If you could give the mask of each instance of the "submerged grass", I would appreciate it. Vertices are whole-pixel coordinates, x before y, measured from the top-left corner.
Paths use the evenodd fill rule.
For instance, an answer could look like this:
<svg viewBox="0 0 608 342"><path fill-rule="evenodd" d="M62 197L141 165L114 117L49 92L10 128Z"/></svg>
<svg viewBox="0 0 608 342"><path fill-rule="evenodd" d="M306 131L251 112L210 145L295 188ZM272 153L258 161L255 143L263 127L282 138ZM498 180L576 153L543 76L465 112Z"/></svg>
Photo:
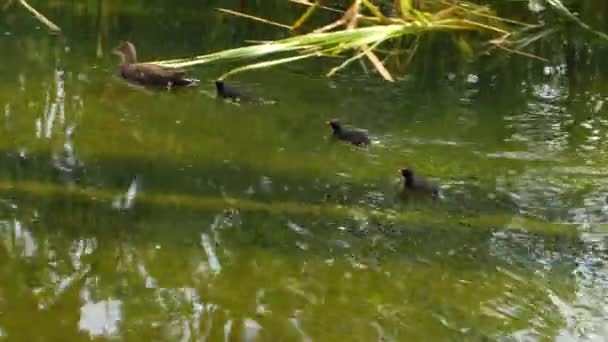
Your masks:
<svg viewBox="0 0 608 342"><path fill-rule="evenodd" d="M576 237L578 233L577 225L566 223L560 224L540 221L532 218L500 214L453 217L437 215L426 211L399 211L388 209L382 210L351 206L339 205L319 205L307 203L285 201L270 203L262 202L243 198L198 196L176 193L162 193L147 192L137 194L136 200L139 205L144 205L162 207L178 207L186 209L219 211L231 207L250 212L260 212L276 215L305 215L309 217L327 217L350 220L365 220L381 224L390 223L434 225L445 227L457 225L477 229L502 229L522 231L538 234L550 235L554 234L563 236ZM70 197L80 200L111 204L118 196L125 194L114 191L91 188L67 188L62 185L29 181L21 182L0 181L0 192L43 197Z"/></svg>

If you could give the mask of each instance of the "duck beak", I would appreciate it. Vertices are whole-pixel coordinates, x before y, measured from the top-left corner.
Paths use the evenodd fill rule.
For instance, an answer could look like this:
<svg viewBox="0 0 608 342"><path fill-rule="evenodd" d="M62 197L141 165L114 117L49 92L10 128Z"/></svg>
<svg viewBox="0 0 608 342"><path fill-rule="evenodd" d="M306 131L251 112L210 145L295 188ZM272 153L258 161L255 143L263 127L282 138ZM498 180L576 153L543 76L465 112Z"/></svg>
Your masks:
<svg viewBox="0 0 608 342"><path fill-rule="evenodd" d="M330 125L331 123L332 122L328 120L324 123L326 123L326 125Z"/></svg>

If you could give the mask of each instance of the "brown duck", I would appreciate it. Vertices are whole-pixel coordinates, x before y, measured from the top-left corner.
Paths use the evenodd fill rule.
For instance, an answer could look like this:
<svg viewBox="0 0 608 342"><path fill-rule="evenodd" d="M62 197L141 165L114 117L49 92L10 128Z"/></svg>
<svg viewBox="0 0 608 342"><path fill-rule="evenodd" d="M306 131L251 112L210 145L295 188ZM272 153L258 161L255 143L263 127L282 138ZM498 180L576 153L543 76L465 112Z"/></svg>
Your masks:
<svg viewBox="0 0 608 342"><path fill-rule="evenodd" d="M195 79L187 78L185 69L165 67L153 64L137 63L136 49L133 43L127 41L123 43L116 49L112 52L121 58L120 71L121 77L130 82L145 86L160 87L188 87L196 85L199 81Z"/></svg>

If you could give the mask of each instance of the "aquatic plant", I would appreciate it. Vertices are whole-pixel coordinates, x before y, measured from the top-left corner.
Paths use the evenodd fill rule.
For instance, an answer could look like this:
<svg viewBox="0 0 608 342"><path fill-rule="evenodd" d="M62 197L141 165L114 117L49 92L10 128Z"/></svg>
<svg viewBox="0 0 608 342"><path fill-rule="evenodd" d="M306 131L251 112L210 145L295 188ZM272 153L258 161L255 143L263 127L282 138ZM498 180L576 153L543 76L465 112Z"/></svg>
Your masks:
<svg viewBox="0 0 608 342"><path fill-rule="evenodd" d="M287 29L296 36L267 42L259 42L251 46L242 47L194 57L153 62L162 65L176 67L185 67L217 61L237 60L273 56L268 59L236 68L225 73L221 78L244 71L269 67L313 57L339 57L345 59L326 74L331 76L354 62L366 59L385 80L393 81L394 77L386 63L392 60L399 64L402 71L416 54L421 39L428 33L437 32L447 33L459 51L469 59L496 48L505 51L539 59L543 59L522 49L554 32L554 28L539 24L532 24L498 16L491 7L466 1L454 0L396 0L392 2L367 0L353 0L346 9L325 6L321 0L289 0L293 3L307 7L302 15L290 25L244 13L221 8L219 11ZM591 29L558 0L548 0L547 4L563 16L607 40L606 34ZM327 11L336 14L338 19L300 34L311 21L316 12Z"/></svg>
<svg viewBox="0 0 608 342"><path fill-rule="evenodd" d="M58 26L34 8L27 2L24 0L17 0L21 6L25 8L30 14L47 27L50 31L55 32L59 32L62 30ZM13 3L13 0L7 0L5 4L4 4L2 8L5 12Z"/></svg>
<svg viewBox="0 0 608 342"><path fill-rule="evenodd" d="M468 60L496 49L529 57L544 60L542 56L529 52L531 45L559 32L559 28L555 21L532 23L500 16L492 6L498 7L499 3L491 2L491 6L460 0L351 0L350 5L343 8L327 6L324 0L289 0L295 4L306 8L292 24L281 23L254 15L222 8L219 11L288 30L292 37L271 41L257 42L253 45L192 57L150 62L171 67L185 67L220 61L252 59L259 58L263 60L230 70L219 78L225 78L233 74L249 70L265 68L315 57L341 58L341 62L326 73L331 76L354 62L364 66L363 60L367 60L385 80L394 81L393 73L405 71L419 50L420 44L431 33L441 32L451 40L456 49ZM608 40L608 35L593 28L582 20L559 0L530 0L527 7L548 9L567 22L571 22L604 40ZM60 28L23 0L16 0L36 18L54 32L60 32ZM319 12L329 13L335 17L332 22L319 24L318 16ZM596 6L590 7L583 2L581 10L585 12L593 11ZM5 11L15 0L8 0L3 7Z"/></svg>
<svg viewBox="0 0 608 342"><path fill-rule="evenodd" d="M321 0L313 3L303 0L290 0L295 3L308 8L291 26L235 11L224 9L219 11L244 17L288 29L293 33L301 31L316 11L328 11L338 14L338 18L334 21L305 33L282 39L195 57L154 62L163 65L177 67L193 66L220 60L242 59L281 54L290 54L232 69L221 78L243 71L263 68L313 57L343 57L348 52L354 52L353 56L347 58L329 71L327 75L332 75L354 62L365 57L385 80L393 81L394 77L385 66L385 61L394 56L406 56L406 60L410 60L417 48L420 36L428 32L452 32L458 46L464 53L473 54L473 49L466 39L462 39L461 33L466 32L485 35L488 44L516 52L508 48L509 36L518 28L527 27L531 25L497 17L489 7L462 1L426 1L422 6L420 1L402 0L389 5L381 6L370 0L354 0L349 7L344 10L321 5Z"/></svg>

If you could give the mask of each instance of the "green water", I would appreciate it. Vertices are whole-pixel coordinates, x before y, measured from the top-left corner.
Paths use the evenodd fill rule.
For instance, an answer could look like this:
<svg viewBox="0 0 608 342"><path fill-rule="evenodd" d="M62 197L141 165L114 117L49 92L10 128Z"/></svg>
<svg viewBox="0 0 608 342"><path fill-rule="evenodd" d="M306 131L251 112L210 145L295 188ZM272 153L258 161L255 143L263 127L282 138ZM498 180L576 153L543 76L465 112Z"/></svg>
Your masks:
<svg viewBox="0 0 608 342"><path fill-rule="evenodd" d="M333 65L328 59L239 75L233 82L259 95L279 101L274 105L235 105L214 99L212 81L231 66L219 64L195 68L192 75L202 80L202 87L176 93L143 91L126 85L117 78L117 61L109 52L124 38L137 43L141 60L181 57L240 45L244 40L282 37L282 31L217 13L212 7L236 7L236 2L213 2L203 9L198 1L96 2L31 2L64 29L61 36L51 35L18 6L6 10L0 20L0 178L0 340L21 341L125 340L134 341L529 341L605 341L608 335L607 205L605 138L608 132L604 52L596 44L590 57L586 34L573 30L578 47L573 61L559 39L538 49L555 49L548 63L513 56L465 64L440 39L430 40L421 53L435 56L436 61L416 60L409 74L391 85L355 66L331 80L320 76ZM401 193L397 169L405 164L442 185L443 197L440 201ZM325 120L333 117L370 131L375 142L366 150L331 141ZM246 9L289 21L296 14L286 11L282 2L269 1ZM565 66L577 66L576 73L563 71Z"/></svg>

